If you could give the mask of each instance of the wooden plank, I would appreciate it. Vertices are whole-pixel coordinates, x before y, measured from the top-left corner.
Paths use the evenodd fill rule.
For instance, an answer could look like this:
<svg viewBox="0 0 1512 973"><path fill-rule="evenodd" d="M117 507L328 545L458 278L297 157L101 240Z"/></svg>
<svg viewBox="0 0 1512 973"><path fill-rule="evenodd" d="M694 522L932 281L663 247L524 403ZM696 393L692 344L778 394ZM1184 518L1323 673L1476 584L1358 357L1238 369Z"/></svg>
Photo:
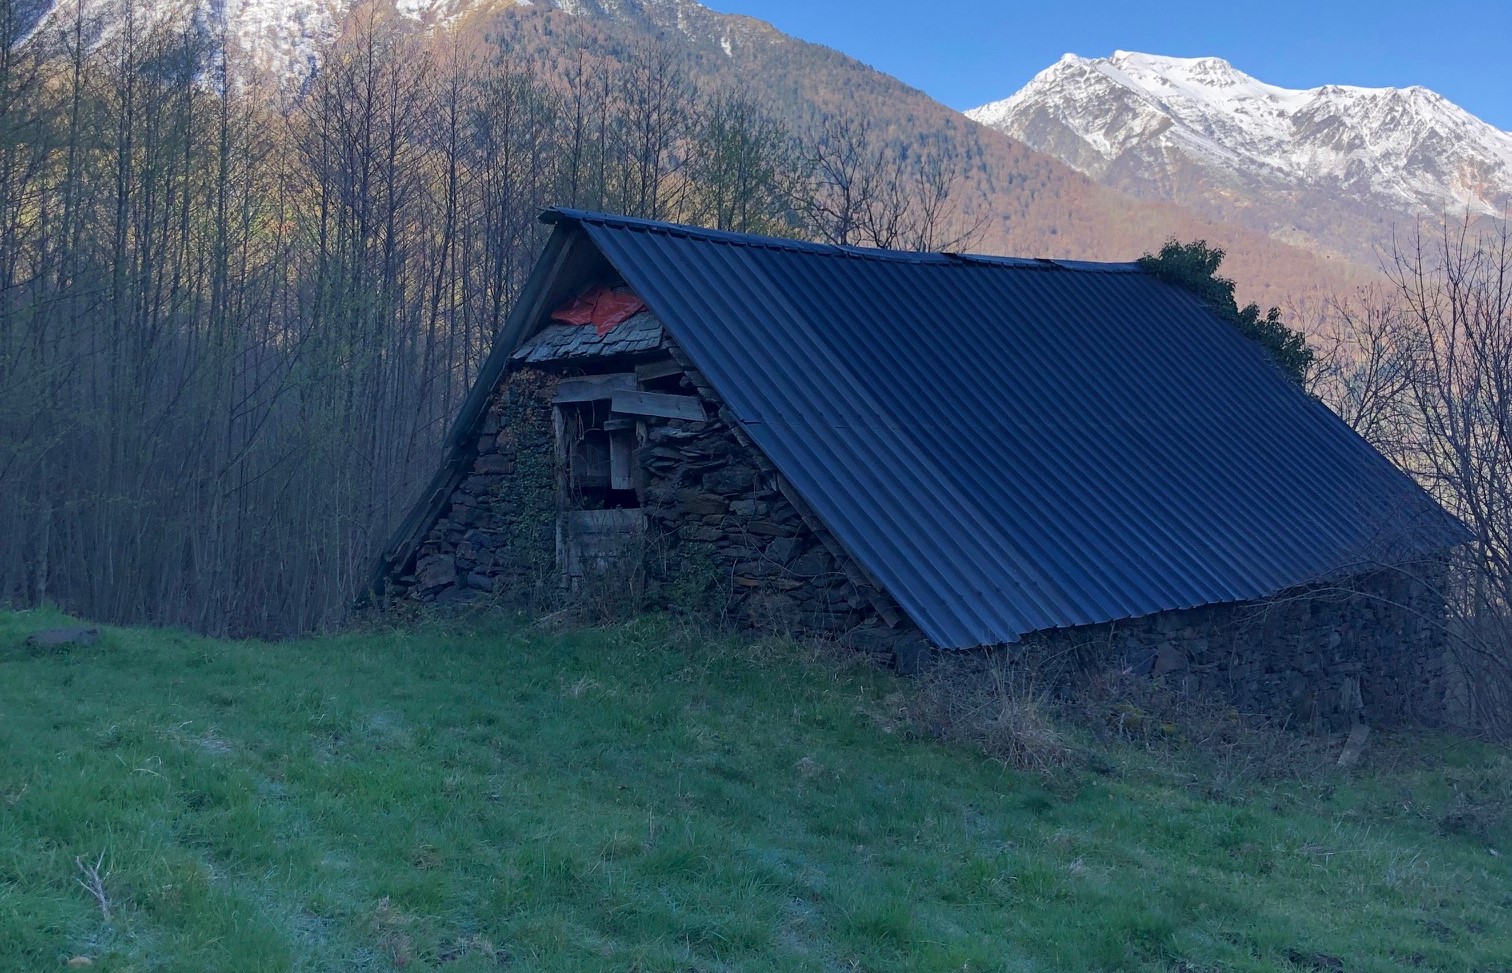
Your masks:
<svg viewBox="0 0 1512 973"><path fill-rule="evenodd" d="M565 511L561 519L565 544L564 573L569 580L592 573L601 573L640 555L642 541L646 532L645 511L638 509L613 509L590 511Z"/></svg>
<svg viewBox="0 0 1512 973"><path fill-rule="evenodd" d="M1347 769L1355 764L1359 759L1363 751L1370 732L1369 727L1362 723L1356 725L1352 730L1347 740L1344 748L1337 762L1338 767Z"/></svg>
<svg viewBox="0 0 1512 973"><path fill-rule="evenodd" d="M681 374L683 370L682 366L675 361L668 359L640 365L635 368L635 377L641 384Z"/></svg>
<svg viewBox="0 0 1512 973"><path fill-rule="evenodd" d="M573 485L580 489L601 489L607 486L610 478L611 456L610 436L602 430L588 429L575 445L572 461Z"/></svg>
<svg viewBox="0 0 1512 973"><path fill-rule="evenodd" d="M604 534L627 533L633 536L643 533L646 521L644 510L636 508L566 511L565 516L571 530L583 534Z"/></svg>
<svg viewBox="0 0 1512 973"><path fill-rule="evenodd" d="M616 391L612 398L611 411L625 414L654 416L666 418L699 421L706 419L702 403L696 397L637 391Z"/></svg>
<svg viewBox="0 0 1512 973"><path fill-rule="evenodd" d="M627 432L611 433L610 440L610 488L614 490L633 490L635 486L633 475L633 435Z"/></svg>
<svg viewBox="0 0 1512 973"><path fill-rule="evenodd" d="M561 380L558 384L553 401L558 404L612 399L618 391L636 389L636 379L633 373L612 373L610 374L577 376Z"/></svg>

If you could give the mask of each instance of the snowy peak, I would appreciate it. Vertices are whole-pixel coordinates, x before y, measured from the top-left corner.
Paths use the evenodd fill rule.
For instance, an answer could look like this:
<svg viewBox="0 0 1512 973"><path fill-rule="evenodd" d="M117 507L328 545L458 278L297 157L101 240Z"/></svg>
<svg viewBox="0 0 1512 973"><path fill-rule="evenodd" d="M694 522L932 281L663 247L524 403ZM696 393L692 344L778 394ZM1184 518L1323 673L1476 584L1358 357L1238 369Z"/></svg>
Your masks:
<svg viewBox="0 0 1512 973"><path fill-rule="evenodd" d="M1106 67L1138 82L1196 93L1232 89L1242 96L1264 97L1281 90L1259 83L1253 78L1237 70L1228 62L1216 57L1188 58L1164 57L1133 52L1117 51L1110 58L1087 62L1095 69Z"/></svg>
<svg viewBox="0 0 1512 973"><path fill-rule="evenodd" d="M80 18L96 36L104 38L123 28L129 3L137 29L193 25L212 38L223 40L229 54L261 76L297 88L316 70L322 50L343 31L351 15L360 12L396 15L420 30L444 29L477 12L541 5L570 15L627 16L649 9L704 9L693 0L41 0L37 19L29 35L53 27L66 28Z"/></svg>
<svg viewBox="0 0 1512 973"><path fill-rule="evenodd" d="M359 18L397 22L418 35L452 30L489 38L494 15L529 11L544 18L558 14L644 35L676 32L697 47L733 59L776 33L769 26L750 18L717 13L695 0L3 0L24 6L16 43L51 32L53 42L78 24L93 44L123 32L128 22L138 31L191 28L227 54L239 77L255 86L299 92L318 69L322 54Z"/></svg>
<svg viewBox="0 0 1512 973"><path fill-rule="evenodd" d="M1496 129L1426 88L1366 88L1331 84L1301 91L1262 82L1217 57L1180 58L1117 50L1111 57L1090 59L1068 53L1010 98L967 112L973 119L1005 132L1117 188L1218 210L1269 205L1298 209L1268 230L1302 227L1309 205L1335 213L1350 208L1378 223L1390 216L1468 212L1473 215L1503 215L1512 199L1512 135ZM1318 236L1319 227L1301 229L1305 235Z"/></svg>

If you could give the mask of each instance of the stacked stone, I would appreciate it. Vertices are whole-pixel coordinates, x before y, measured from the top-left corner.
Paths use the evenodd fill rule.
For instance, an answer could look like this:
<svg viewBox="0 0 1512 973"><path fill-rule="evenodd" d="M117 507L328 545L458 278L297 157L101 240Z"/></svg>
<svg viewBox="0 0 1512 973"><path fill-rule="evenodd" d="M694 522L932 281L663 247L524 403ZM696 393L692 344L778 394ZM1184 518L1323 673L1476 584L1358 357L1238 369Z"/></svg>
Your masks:
<svg viewBox="0 0 1512 973"><path fill-rule="evenodd" d="M1325 588L1299 589L1266 601L1218 605L1075 629L1039 637L1039 641L1060 640L1101 649L1081 655L1084 665L1094 670L1113 664L1176 683L1185 691L1223 696L1244 712L1269 715L1310 731L1340 731L1359 720L1378 726L1441 722L1445 693L1443 607L1432 588L1407 572L1378 572Z"/></svg>
<svg viewBox="0 0 1512 973"><path fill-rule="evenodd" d="M449 499L449 503L419 549L413 572L395 580L400 593L417 602L442 604L470 602L486 595L513 600L539 587L554 570L556 498L551 404L553 381L542 373L527 370L513 375L492 398L470 464ZM525 484L519 473L527 467L540 482Z"/></svg>
<svg viewBox="0 0 1512 973"><path fill-rule="evenodd" d="M720 420L696 422L672 420L649 429L640 457L645 483L642 494L651 528L666 553L665 564L678 565L694 555L709 559L724 608L739 621L764 630L815 633L840 633L856 627L873 614L869 600L819 541L758 461Z"/></svg>
<svg viewBox="0 0 1512 973"><path fill-rule="evenodd" d="M720 614L740 624L764 630L808 634L840 634L877 620L868 598L819 541L756 458L719 418L702 422L652 419L639 454L642 476L640 492L652 535L647 568L650 582L665 589L691 560L708 563L710 592ZM554 450L549 389L543 390L538 373L526 371L511 376L492 401L470 465L419 550L413 571L395 580L400 594L424 603L462 603L486 594L507 599L543 584L556 570L554 545L555 495L530 501L521 473L532 459ZM879 642L878 655L891 650Z"/></svg>

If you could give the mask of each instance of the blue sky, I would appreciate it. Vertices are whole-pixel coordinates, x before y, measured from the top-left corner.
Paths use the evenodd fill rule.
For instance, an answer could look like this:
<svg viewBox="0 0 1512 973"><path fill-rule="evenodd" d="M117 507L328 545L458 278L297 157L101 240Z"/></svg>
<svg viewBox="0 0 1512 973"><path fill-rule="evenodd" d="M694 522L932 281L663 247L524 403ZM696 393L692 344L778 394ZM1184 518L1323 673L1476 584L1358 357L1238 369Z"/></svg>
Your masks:
<svg viewBox="0 0 1512 973"><path fill-rule="evenodd" d="M1066 52L1101 57L1120 49L1178 56L1219 55L1262 81L1304 89L1326 83L1402 87L1421 83L1501 129L1512 129L1512 1L1423 0L1230 2L1067 0L934 0L702 0L713 9L758 17L793 35L838 49L962 109L1007 96Z"/></svg>

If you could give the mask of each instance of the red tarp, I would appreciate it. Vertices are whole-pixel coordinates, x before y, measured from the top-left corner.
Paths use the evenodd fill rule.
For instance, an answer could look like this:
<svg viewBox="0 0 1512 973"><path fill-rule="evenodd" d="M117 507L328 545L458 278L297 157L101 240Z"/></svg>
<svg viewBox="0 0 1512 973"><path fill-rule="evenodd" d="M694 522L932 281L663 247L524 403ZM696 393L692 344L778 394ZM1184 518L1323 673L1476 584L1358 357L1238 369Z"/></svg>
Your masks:
<svg viewBox="0 0 1512 973"><path fill-rule="evenodd" d="M575 325L594 325L598 334L603 335L613 328L646 308L646 304L630 290L615 291L600 285L563 304L552 312L550 320Z"/></svg>

